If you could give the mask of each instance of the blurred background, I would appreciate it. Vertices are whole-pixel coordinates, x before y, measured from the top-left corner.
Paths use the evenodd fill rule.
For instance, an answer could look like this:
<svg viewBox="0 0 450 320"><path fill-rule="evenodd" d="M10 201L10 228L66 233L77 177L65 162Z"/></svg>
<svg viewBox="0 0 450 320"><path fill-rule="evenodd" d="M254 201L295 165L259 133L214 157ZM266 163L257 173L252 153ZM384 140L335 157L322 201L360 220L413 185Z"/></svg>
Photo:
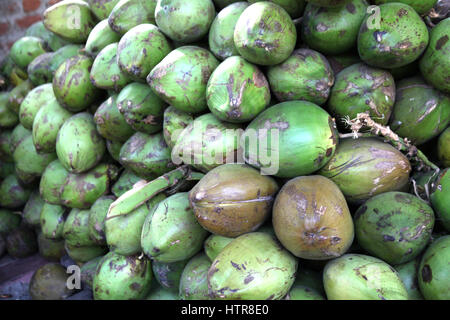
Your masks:
<svg viewBox="0 0 450 320"><path fill-rule="evenodd" d="M60 1L61 0L0 0L0 61L5 56L14 42L19 38L24 35L27 28L35 22L42 20L42 15L46 8Z"/></svg>

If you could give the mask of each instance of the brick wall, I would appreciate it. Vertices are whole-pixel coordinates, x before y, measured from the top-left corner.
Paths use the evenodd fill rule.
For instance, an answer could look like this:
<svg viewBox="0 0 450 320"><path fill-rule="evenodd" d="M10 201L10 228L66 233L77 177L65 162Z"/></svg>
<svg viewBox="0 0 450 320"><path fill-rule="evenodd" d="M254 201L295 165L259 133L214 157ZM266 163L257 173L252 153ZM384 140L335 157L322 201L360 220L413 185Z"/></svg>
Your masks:
<svg viewBox="0 0 450 320"><path fill-rule="evenodd" d="M0 60L5 56L14 42L23 35L29 26L38 21L42 20L42 16L45 9L55 3L59 2L61 0L0 0Z"/></svg>

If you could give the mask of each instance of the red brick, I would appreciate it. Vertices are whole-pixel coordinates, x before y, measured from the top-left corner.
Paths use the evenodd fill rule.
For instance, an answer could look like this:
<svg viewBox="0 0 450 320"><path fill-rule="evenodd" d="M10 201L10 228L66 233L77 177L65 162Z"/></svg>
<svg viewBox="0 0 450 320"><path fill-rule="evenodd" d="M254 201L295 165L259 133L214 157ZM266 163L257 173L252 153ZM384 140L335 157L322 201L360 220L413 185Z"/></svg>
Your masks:
<svg viewBox="0 0 450 320"><path fill-rule="evenodd" d="M19 3L13 3L9 5L8 4L7 10L9 14L13 14L17 12L19 12L20 8L18 4Z"/></svg>
<svg viewBox="0 0 450 320"><path fill-rule="evenodd" d="M10 50L7 46L6 43L0 43L0 54L2 57L6 55L9 51Z"/></svg>
<svg viewBox="0 0 450 320"><path fill-rule="evenodd" d="M37 10L40 6L41 4L40 0L22 0L22 1L24 12L29 12Z"/></svg>
<svg viewBox="0 0 450 320"><path fill-rule="evenodd" d="M6 23L0 23L0 35L3 35L7 33L9 29L9 24L5 22Z"/></svg>
<svg viewBox="0 0 450 320"><path fill-rule="evenodd" d="M16 19L16 23L22 28L24 29L27 28L34 23L39 21L43 19L42 18L41 15L29 15L31 16L26 16L22 18L18 19Z"/></svg>

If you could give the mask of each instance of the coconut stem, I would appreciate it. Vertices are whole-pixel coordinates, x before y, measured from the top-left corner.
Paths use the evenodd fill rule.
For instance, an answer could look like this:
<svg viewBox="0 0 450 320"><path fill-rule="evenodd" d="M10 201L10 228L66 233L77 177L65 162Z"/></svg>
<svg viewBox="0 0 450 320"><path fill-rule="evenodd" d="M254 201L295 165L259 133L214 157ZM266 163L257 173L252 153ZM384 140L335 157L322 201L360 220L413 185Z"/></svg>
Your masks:
<svg viewBox="0 0 450 320"><path fill-rule="evenodd" d="M426 167L438 173L440 169L433 163L415 146L406 138L401 138L387 126L384 126L376 122L370 117L369 112L362 113L359 113L355 119L351 119L347 117L343 119L346 125L350 127L352 134L340 135L341 138L350 137L350 136L354 138L365 137L382 136L387 139L388 142L399 150L406 153L406 156L417 163L417 170L420 171ZM364 128L368 128L370 132L362 133L358 132Z"/></svg>
<svg viewBox="0 0 450 320"><path fill-rule="evenodd" d="M303 17L300 17L292 20L294 24L295 26L296 24L296 26L301 24L303 19Z"/></svg>
<svg viewBox="0 0 450 320"><path fill-rule="evenodd" d="M431 18L432 20L432 16L430 15L429 15L424 18L424 19L428 27L429 26L430 28L434 28L435 26L436 25L432 22Z"/></svg>
<svg viewBox="0 0 450 320"><path fill-rule="evenodd" d="M339 138L343 139L350 138L355 138L353 139L362 138L367 138L376 137L374 134L370 133L348 133L344 134L340 133L339 136Z"/></svg>
<svg viewBox="0 0 450 320"><path fill-rule="evenodd" d="M409 179L411 180L413 187L414 194L420 199L428 204L430 204L428 189L428 184L429 183L425 184L426 195L426 199L423 199L421 195L419 194L416 181L413 178Z"/></svg>
<svg viewBox="0 0 450 320"><path fill-rule="evenodd" d="M134 210L158 194L171 188L174 188L186 180L194 181L200 179L204 176L201 173L193 172L189 166L183 165L174 170L163 175L149 182L142 180L136 183L133 188L125 193L117 199L110 205L107 216L107 220L116 216L126 214Z"/></svg>

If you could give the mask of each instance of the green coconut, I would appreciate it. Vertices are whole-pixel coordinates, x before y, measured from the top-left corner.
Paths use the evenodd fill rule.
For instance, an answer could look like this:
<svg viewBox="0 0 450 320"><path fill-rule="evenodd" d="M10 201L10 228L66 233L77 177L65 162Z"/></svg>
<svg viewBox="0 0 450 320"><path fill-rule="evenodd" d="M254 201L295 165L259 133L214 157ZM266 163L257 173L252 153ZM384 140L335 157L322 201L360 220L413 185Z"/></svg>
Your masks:
<svg viewBox="0 0 450 320"><path fill-rule="evenodd" d="M113 9L117 4L120 0L89 0L86 2L88 2L92 11L99 21L107 18Z"/></svg>
<svg viewBox="0 0 450 320"><path fill-rule="evenodd" d="M7 92L0 92L0 128L9 128L13 127L18 124L19 120L19 118L17 114L13 111L8 108L9 98L9 93Z"/></svg>
<svg viewBox="0 0 450 320"><path fill-rule="evenodd" d="M48 83L51 83L53 78L53 74L50 68L51 62L53 58L54 52L50 52L48 53L44 53L38 56L28 65L27 70L28 76L31 82L36 86Z"/></svg>
<svg viewBox="0 0 450 320"><path fill-rule="evenodd" d="M302 268L298 270L294 283L290 289L289 293L286 295L285 300L325 300L322 279L321 274L306 268Z"/></svg>
<svg viewBox="0 0 450 320"><path fill-rule="evenodd" d="M448 128L442 132L438 139L438 156L439 160L444 167L450 167L450 128Z"/></svg>
<svg viewBox="0 0 450 320"><path fill-rule="evenodd" d="M69 212L66 208L60 205L56 205L45 203L42 208L40 218L40 222L42 234L48 239L58 240L63 239L63 235L64 225Z"/></svg>
<svg viewBox="0 0 450 320"><path fill-rule="evenodd" d="M305 101L290 101L277 104L265 110L252 121L247 127L241 145L244 146L246 162L259 168L266 173L285 178L310 174L325 166L334 154L338 143L338 135L335 123L327 112L315 104Z"/></svg>
<svg viewBox="0 0 450 320"><path fill-rule="evenodd" d="M77 263L82 264L87 262L95 258L100 256L104 256L108 251L107 247L95 245L85 246L73 246L65 242L65 249L69 257Z"/></svg>
<svg viewBox="0 0 450 320"><path fill-rule="evenodd" d="M202 39L208 32L216 13L212 0L192 0L188 1L178 0L158 0L155 12L155 17L156 23L162 32L167 35L170 39L184 43L191 43Z"/></svg>
<svg viewBox="0 0 450 320"><path fill-rule="evenodd" d="M90 238L89 221L90 214L90 210L72 209L69 213L64 224L63 231L62 235L67 245L79 247L95 245L95 241Z"/></svg>
<svg viewBox="0 0 450 320"><path fill-rule="evenodd" d="M93 279L94 277L98 266L103 257L104 256L98 256L84 263L80 269L80 273L81 282L88 287L91 288L93 287Z"/></svg>
<svg viewBox="0 0 450 320"><path fill-rule="evenodd" d="M90 75L91 82L98 88L106 90L111 90L118 92L129 83L131 82L131 78L124 72L120 68L117 61L118 42L114 42L104 47L95 58Z"/></svg>
<svg viewBox="0 0 450 320"><path fill-rule="evenodd" d="M159 194L136 209L126 214L107 215L104 221L106 242L110 250L125 256L136 254L142 251L141 244L141 235L144 223L147 216L159 202L165 199L164 194Z"/></svg>
<svg viewBox="0 0 450 320"><path fill-rule="evenodd" d="M234 238L221 236L221 235L212 234L205 240L204 245L204 249L205 253L211 262L214 261L214 260L217 256Z"/></svg>
<svg viewBox="0 0 450 320"><path fill-rule="evenodd" d="M327 263L323 272L323 278L326 295L328 300L408 300L408 293L397 271L385 262L377 258L360 254L347 254Z"/></svg>
<svg viewBox="0 0 450 320"><path fill-rule="evenodd" d="M214 260L208 272L208 285L210 294L214 299L227 300L241 299L246 300L278 300L283 298L287 294L295 279L295 275L298 265L297 259L281 246L271 235L260 232L252 232L240 236L236 238L225 247Z"/></svg>
<svg viewBox="0 0 450 320"><path fill-rule="evenodd" d="M25 36L35 37L40 38L44 41L45 45L53 51L57 51L62 47L68 45L70 42L62 38L51 31L47 30L42 20L34 23L26 29Z"/></svg>
<svg viewBox="0 0 450 320"><path fill-rule="evenodd" d="M108 22L110 26L114 31L120 35L123 35L132 28L138 25L143 24L150 23L155 24L155 9L157 4L157 0L140 1L142 0L120 0L114 7L111 11L108 17Z"/></svg>
<svg viewBox="0 0 450 320"><path fill-rule="evenodd" d="M335 84L332 89L328 103L328 110L337 120L338 125L344 127L346 118L355 119L358 113L368 112L372 119L378 123L385 125L388 123L396 100L396 88L394 79L390 73L382 69L371 67L363 63L358 63L346 68L337 74Z"/></svg>
<svg viewBox="0 0 450 320"><path fill-rule="evenodd" d="M39 190L36 190L31 193L29 198L23 209L22 214L23 220L28 226L33 227L40 227L40 217L42 209L45 203L40 195Z"/></svg>
<svg viewBox="0 0 450 320"><path fill-rule="evenodd" d="M43 200L48 203L53 204L61 204L61 187L65 184L67 177L69 173L58 159L48 164L41 177L39 188L40 194Z"/></svg>
<svg viewBox="0 0 450 320"><path fill-rule="evenodd" d="M17 209L21 207L26 204L31 193L31 189L25 187L16 174L11 174L6 177L3 180L0 184L0 207L8 209Z"/></svg>
<svg viewBox="0 0 450 320"><path fill-rule="evenodd" d="M128 124L123 116L119 110L117 104L117 95L112 95L104 102L99 106L94 115L94 120L96 124L97 130L102 137L108 140L124 142L130 138L135 132L132 127Z"/></svg>
<svg viewBox="0 0 450 320"><path fill-rule="evenodd" d="M89 34L95 25L96 20L87 2L80 0L67 0L56 3L45 10L43 16L43 21L46 28L62 38L74 43L84 43L87 39Z"/></svg>
<svg viewBox="0 0 450 320"><path fill-rule="evenodd" d="M82 47L81 45L72 44L68 44L64 46L63 46L53 53L52 59L50 63L50 69L53 75L54 75L59 66L66 60L79 54Z"/></svg>
<svg viewBox="0 0 450 320"><path fill-rule="evenodd" d="M412 194L401 192L386 192L373 197L368 200L356 211L354 216L355 224L355 232L358 243L362 248L372 255L381 259L392 265L405 263L410 261L417 257L424 249L430 240L435 221L433 209L423 201Z"/></svg>
<svg viewBox="0 0 450 320"><path fill-rule="evenodd" d="M89 238L99 245L106 245L105 226L105 220L110 204L113 203L116 197L111 195L112 196L103 196L97 199L92 205L90 209L88 225L89 234Z"/></svg>
<svg viewBox="0 0 450 320"><path fill-rule="evenodd" d="M125 168L129 169L138 176L144 179L152 180L173 169L174 165L171 160L170 150L164 140L162 132L149 135L141 132L137 132L127 140L122 147L120 153L120 162Z"/></svg>
<svg viewBox="0 0 450 320"><path fill-rule="evenodd" d="M117 61L121 70L134 79L145 82L147 76L150 72L165 56L171 52L172 47L162 32L154 24L141 24L133 28L123 35L119 42L117 52Z"/></svg>
<svg viewBox="0 0 450 320"><path fill-rule="evenodd" d="M435 211L437 215L437 219L440 220L441 225L448 231L450 230L450 169L447 168L441 171L437 179L434 183L431 193L430 198L432 206Z"/></svg>
<svg viewBox="0 0 450 320"><path fill-rule="evenodd" d="M101 163L92 169L84 173L79 174L71 173L68 174L65 184L61 188L61 194L60 198L63 205L72 208L85 209L89 209L96 200L102 196L108 194L112 185L117 178L118 174L118 168L112 164Z"/></svg>
<svg viewBox="0 0 450 320"><path fill-rule="evenodd" d="M439 238L430 245L425 252L420 263L418 274L418 279L420 291L427 300L450 300L450 280L448 276L450 269L449 259L450 251L450 236L446 235Z"/></svg>
<svg viewBox="0 0 450 320"><path fill-rule="evenodd" d="M56 150L56 143L59 130L62 126L73 114L66 109L60 106L57 100L55 99L47 102L36 112L33 122L32 129L32 139L37 152L42 153L54 153Z"/></svg>
<svg viewBox="0 0 450 320"><path fill-rule="evenodd" d="M100 90L93 85L90 80L90 71L93 66L93 59L83 54L78 54L67 59L56 69L53 80L53 85L54 93L58 101L63 107L72 112L76 112L83 111L99 98L100 94Z"/></svg>
<svg viewBox="0 0 450 320"><path fill-rule="evenodd" d="M334 82L334 74L330 65L326 58L320 53L316 51L308 49L296 49L289 58L280 64L268 68L267 75L271 88L278 101L301 100L308 101L320 105L324 104L327 100Z"/></svg>
<svg viewBox="0 0 450 320"><path fill-rule="evenodd" d="M25 68L37 57L46 52L46 46L43 40L36 37L26 36L20 38L16 41L15 41L10 50L10 56L15 64L21 68Z"/></svg>
<svg viewBox="0 0 450 320"><path fill-rule="evenodd" d="M175 145L172 150L172 161L177 164L183 163L192 165L195 168L201 171L206 172L224 163L233 163L240 160L235 158L239 156L240 147L239 145L241 130L240 125L218 120L211 112L198 117L181 132L178 137Z"/></svg>
<svg viewBox="0 0 450 320"><path fill-rule="evenodd" d="M20 106L19 112L19 116L20 122L27 130L32 130L33 122L36 115L40 108L45 105L50 103L56 99L53 91L53 87L51 83L45 83L47 84L40 85L34 88L28 93L23 101Z"/></svg>
<svg viewBox="0 0 450 320"><path fill-rule="evenodd" d="M211 266L211 262L207 256L203 253L199 253L191 258L185 266L181 275L179 287L179 295L182 300L210 300L207 277L208 275L208 271Z"/></svg>
<svg viewBox="0 0 450 320"><path fill-rule="evenodd" d="M206 92L207 103L210 110L220 120L239 123L251 121L269 105L271 99L269 84L263 72L256 66L248 62L244 58L237 56L226 58L213 72L208 81Z"/></svg>
<svg viewBox="0 0 450 320"><path fill-rule="evenodd" d="M379 6L379 20L374 19L380 25L370 26L369 19L373 20L372 15L367 15L363 21L358 36L357 45L359 54L362 60L371 66L383 68L394 68L407 65L418 59L425 50L428 44L429 36L427 28L425 23L412 7L406 4L396 2L383 4Z"/></svg>
<svg viewBox="0 0 450 320"><path fill-rule="evenodd" d="M301 25L302 29L302 38L309 47L322 53L335 55L347 52L356 46L359 30L362 22L365 16L368 5L367 1L363 0L351 0L344 6L325 8L310 2L306 5L305 11Z"/></svg>
<svg viewBox="0 0 450 320"><path fill-rule="evenodd" d="M107 150L109 154L115 161L119 162L120 151L124 143L116 141L111 141L107 140L106 143Z"/></svg>
<svg viewBox="0 0 450 320"><path fill-rule="evenodd" d="M420 70L425 80L439 90L447 94L450 94L450 81L448 77L450 70L450 61L448 57L450 50L450 44L449 40L450 36L450 19L448 18L438 23L430 32L430 39L429 44L425 52L420 61Z"/></svg>
<svg viewBox="0 0 450 320"><path fill-rule="evenodd" d="M402 264L393 266L398 273L408 292L408 300L422 300L424 299L419 289L418 280L418 270L421 259L415 258L409 262Z"/></svg>
<svg viewBox="0 0 450 320"><path fill-rule="evenodd" d="M56 152L61 163L68 171L75 173L80 173L88 171L97 165L104 155L106 148L105 141L97 131L93 116L85 111L74 115L66 120L58 132L56 143Z"/></svg>
<svg viewBox="0 0 450 320"><path fill-rule="evenodd" d="M7 235L20 226L22 219L21 215L17 212L15 212L5 209L1 208L0 211L0 236L3 236L5 239Z"/></svg>
<svg viewBox="0 0 450 320"><path fill-rule="evenodd" d="M166 103L155 94L148 85L136 82L134 82L129 84L121 90L117 98L117 107L127 123L136 131L151 134L161 131L163 114Z"/></svg>
<svg viewBox="0 0 450 320"><path fill-rule="evenodd" d="M161 286L165 288L178 293L179 290L181 277L185 267L189 260L184 260L180 261L171 263L167 263L156 261L152 262L152 268L155 279Z"/></svg>
<svg viewBox="0 0 450 320"><path fill-rule="evenodd" d="M292 53L296 44L297 34L295 26L290 16L283 8L276 4L268 1L254 3L246 8L239 17L234 30L234 42L237 50L241 56L250 62L261 65L273 65L281 63L289 57Z"/></svg>
<svg viewBox="0 0 450 320"><path fill-rule="evenodd" d="M396 85L396 99L395 104L390 122L390 128L401 137L407 138L415 145L420 145L425 143L440 134L447 126L450 122L450 97L429 85L420 77L414 77L401 80Z"/></svg>
<svg viewBox="0 0 450 320"><path fill-rule="evenodd" d="M97 267L93 280L93 292L95 300L119 300L144 299L150 291L153 275L152 277L151 261L145 257L139 257L139 255L129 256L123 256L110 251L102 258Z"/></svg>
<svg viewBox="0 0 450 320"><path fill-rule="evenodd" d="M191 114L181 111L171 106L170 106L165 109L163 117L163 131L164 139L167 145L172 149L175 145L178 138L182 131L192 122L193 122L194 118Z"/></svg>
<svg viewBox="0 0 450 320"><path fill-rule="evenodd" d="M14 65L12 69L8 74L8 79L10 83L14 86L18 86L25 82L31 83L31 81L27 81L28 77L28 76L25 69L22 69L15 65ZM12 91L14 91L15 88L11 90Z"/></svg>
<svg viewBox="0 0 450 320"><path fill-rule="evenodd" d="M249 6L248 2L239 1L229 5L221 10L216 16L211 25L208 36L208 43L211 51L218 59L223 60L232 56L240 55L234 44L234 29L239 17L245 9Z"/></svg>
<svg viewBox="0 0 450 320"><path fill-rule="evenodd" d="M20 107L22 103L27 95L34 87L34 86L30 80L25 80L13 88L9 93L9 99L7 107L12 111L17 114L19 114Z"/></svg>
<svg viewBox="0 0 450 320"><path fill-rule="evenodd" d="M152 211L146 216L142 229L141 238L141 246L144 253L153 260L167 263L180 261L188 259L192 257L202 249L203 242L208 233L197 221L193 212L189 205L188 193L182 192L173 195L161 201L153 207Z"/></svg>
<svg viewBox="0 0 450 320"><path fill-rule="evenodd" d="M31 132L31 131L25 128L20 124L19 124L11 131L10 140L10 151L12 155L16 149L19 144L28 137L30 136Z"/></svg>
<svg viewBox="0 0 450 320"><path fill-rule="evenodd" d="M113 31L110 26L107 19L101 21L92 29L86 42L85 48L85 52L91 56L94 57L105 47L110 44L118 42L120 39L120 35Z"/></svg>
<svg viewBox="0 0 450 320"><path fill-rule="evenodd" d="M206 94L206 87L211 74L220 63L209 50L196 46L182 46L172 51L158 64L154 67L147 77L147 81L152 89L158 96L169 104L178 109L190 113L198 113L207 109Z"/></svg>
<svg viewBox="0 0 450 320"><path fill-rule="evenodd" d="M121 174L119 178L113 186L112 185L111 192L117 197L119 197L129 190L132 189L133 185L142 180L143 179L139 177L134 174L131 170L125 169Z"/></svg>

